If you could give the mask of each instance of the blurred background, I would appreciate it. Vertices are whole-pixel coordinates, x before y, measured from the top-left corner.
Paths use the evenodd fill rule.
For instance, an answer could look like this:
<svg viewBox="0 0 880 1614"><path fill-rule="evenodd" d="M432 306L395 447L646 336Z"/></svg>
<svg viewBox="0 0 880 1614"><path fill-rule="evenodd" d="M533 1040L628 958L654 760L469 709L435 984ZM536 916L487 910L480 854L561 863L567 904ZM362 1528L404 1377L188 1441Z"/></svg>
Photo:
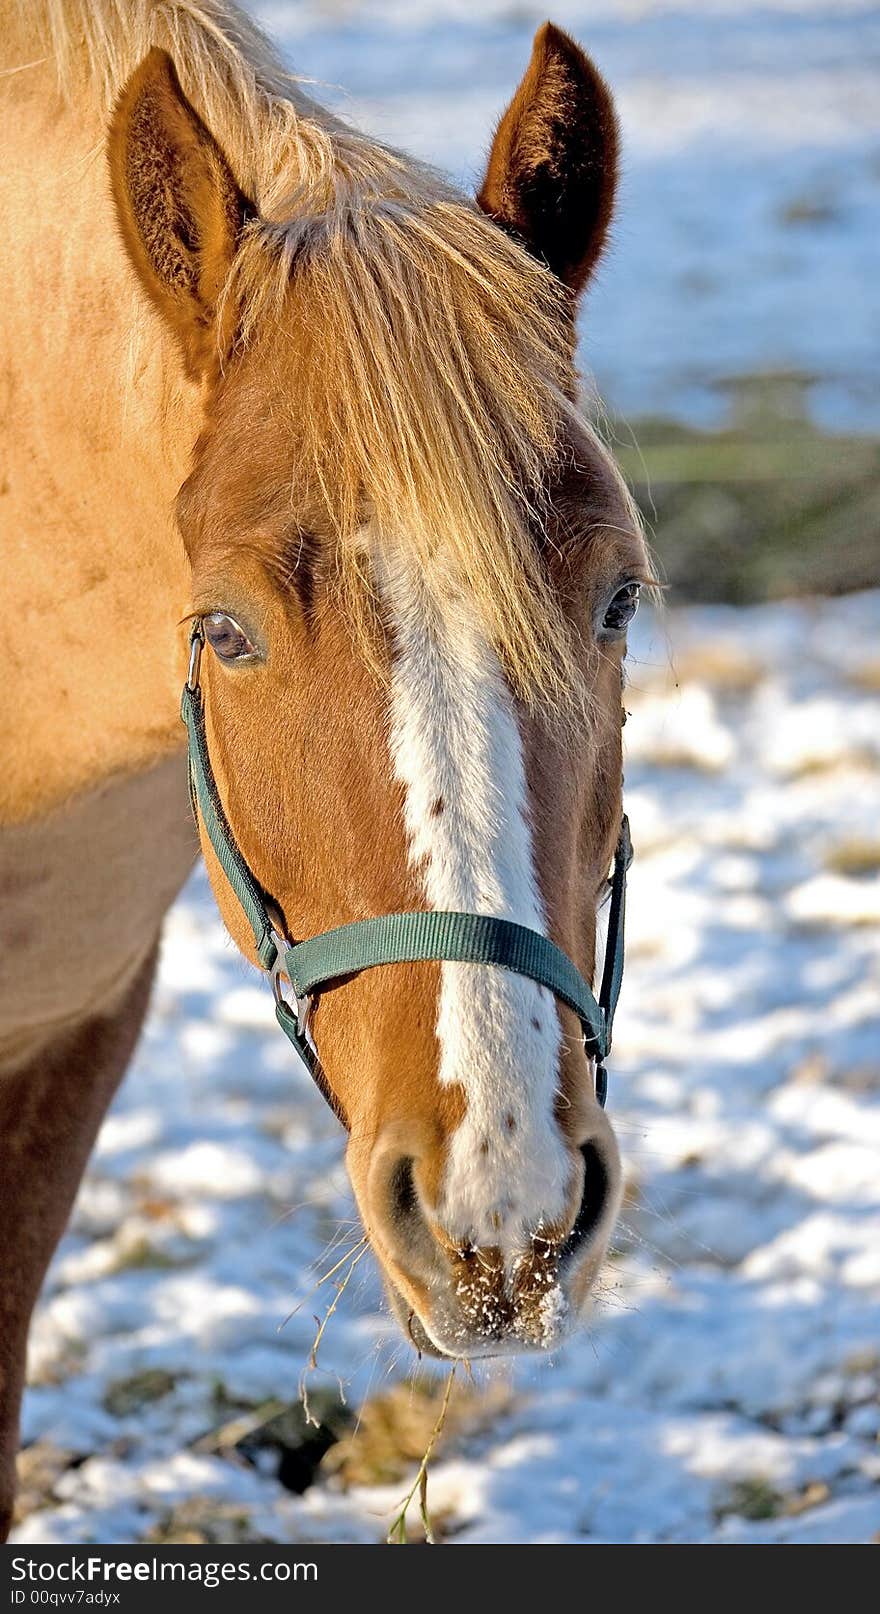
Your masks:
<svg viewBox="0 0 880 1614"><path fill-rule="evenodd" d="M862 0L558 0L550 15L582 41L612 85L622 118L624 170L612 245L583 309L581 355L588 395L635 488L669 589L663 612L640 611L629 654L626 796L638 855L631 875L627 974L615 1038L609 1109L625 1154L624 1220L587 1326L553 1361L502 1364L457 1381L431 1469L428 1501L440 1541L868 1541L880 1535L880 715L880 294L880 13ZM109 1117L38 1315L31 1354L18 1541L383 1541L414 1478L442 1406L445 1383L398 1341L354 1216L339 1129L275 1032L269 997L232 951L199 874L170 914L153 1011L135 1066ZM475 186L496 120L521 77L544 9L513 0L280 0L251 6L320 101ZM303 1419L303 1384L320 1428Z"/></svg>

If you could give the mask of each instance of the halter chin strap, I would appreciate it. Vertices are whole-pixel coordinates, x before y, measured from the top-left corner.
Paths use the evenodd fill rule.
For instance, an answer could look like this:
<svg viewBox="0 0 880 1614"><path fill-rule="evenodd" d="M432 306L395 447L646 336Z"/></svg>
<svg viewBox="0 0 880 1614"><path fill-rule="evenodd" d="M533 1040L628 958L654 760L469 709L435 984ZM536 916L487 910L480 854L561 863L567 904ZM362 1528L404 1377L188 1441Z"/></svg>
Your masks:
<svg viewBox="0 0 880 1614"><path fill-rule="evenodd" d="M190 668L182 696L181 715L188 734L190 792L194 813L201 818L214 852L251 927L260 964L272 977L278 1023L314 1077L319 1075L319 1060L307 1027L315 997L322 989L365 969L403 962L448 961L501 967L532 980L555 994L580 1020L586 1052L596 1060L595 1083L597 1101L604 1107L607 1091L605 1061L611 1049L612 1026L623 977L626 874L633 856L627 816L623 815L612 874L606 952L598 1000L570 958L546 936L508 920L485 915L431 910L391 914L347 924L285 948L277 937L268 910L269 900L241 853L221 803L209 757L199 673L203 636L199 621L192 633ZM286 974L297 998L290 1005L281 993L281 973Z"/></svg>

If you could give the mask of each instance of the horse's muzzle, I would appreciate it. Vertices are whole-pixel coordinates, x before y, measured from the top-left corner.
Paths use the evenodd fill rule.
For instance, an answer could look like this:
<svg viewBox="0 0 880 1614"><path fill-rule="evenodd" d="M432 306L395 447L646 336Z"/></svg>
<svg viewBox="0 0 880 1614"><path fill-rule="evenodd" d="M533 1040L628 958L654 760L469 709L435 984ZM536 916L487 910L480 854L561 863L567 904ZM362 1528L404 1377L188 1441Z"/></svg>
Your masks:
<svg viewBox="0 0 880 1614"><path fill-rule="evenodd" d="M417 1160L400 1153L375 1160L369 1175L368 1203L361 1207L387 1286L392 1307L405 1334L420 1353L446 1358L483 1357L554 1349L576 1326L607 1251L620 1203L621 1177L618 1149L606 1118L598 1112L594 1130L573 1157L575 1188L565 1226L558 1226L551 1236L530 1236L525 1230L514 1248L460 1246L439 1228L421 1184Z"/></svg>

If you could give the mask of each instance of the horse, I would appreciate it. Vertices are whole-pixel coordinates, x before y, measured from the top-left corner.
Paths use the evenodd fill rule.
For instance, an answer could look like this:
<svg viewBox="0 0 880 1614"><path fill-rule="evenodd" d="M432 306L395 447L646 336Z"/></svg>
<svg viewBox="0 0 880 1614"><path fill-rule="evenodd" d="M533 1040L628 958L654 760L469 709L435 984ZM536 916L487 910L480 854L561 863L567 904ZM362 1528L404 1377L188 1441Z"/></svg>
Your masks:
<svg viewBox="0 0 880 1614"><path fill-rule="evenodd" d="M497 967L499 926L588 982L597 968L597 926L622 815L622 686L627 625L652 574L637 514L615 462L577 405L575 313L607 240L617 181L618 132L610 90L580 46L549 22L538 31L525 75L496 130L476 197L314 104L249 17L224 0L2 0L2 301L4 665L0 799L0 1142L3 1206L0 1300L0 1514L9 1522L28 1321L106 1108L130 1060L147 1009L162 919L202 851L222 918L246 960L268 964L244 898L250 892L281 948L273 973L280 1016L289 1011L285 946L384 916L464 915L490 936L483 962L428 946L326 978L294 1031L348 1133L347 1165L359 1212L405 1336L421 1351L452 1358L555 1346L577 1323L607 1249L622 1193L619 1151L595 1086L599 1053L553 972ZM179 695L184 682L199 705L204 763L194 832Z"/></svg>

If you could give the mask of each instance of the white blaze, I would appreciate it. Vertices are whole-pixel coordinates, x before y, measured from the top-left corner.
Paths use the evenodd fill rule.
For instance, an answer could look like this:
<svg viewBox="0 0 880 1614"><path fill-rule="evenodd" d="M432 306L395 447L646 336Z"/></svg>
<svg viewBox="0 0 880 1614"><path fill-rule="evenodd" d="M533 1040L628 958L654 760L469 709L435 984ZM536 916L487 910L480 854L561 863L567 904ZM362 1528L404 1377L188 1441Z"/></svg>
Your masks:
<svg viewBox="0 0 880 1614"><path fill-rule="evenodd" d="M391 618L394 639L391 714L391 753L396 774L405 787L405 813L412 863L419 871L430 908L500 916L546 934L546 920L535 876L522 743L511 694L496 657L464 597L442 622L421 589L413 569L403 560L383 566L382 593ZM572 1168L554 1113L562 1038L554 998L544 987L497 967L443 962L437 1024L441 1083L461 1085L467 1112L451 1140L437 1215L453 1238L514 1251L564 1211Z"/></svg>

